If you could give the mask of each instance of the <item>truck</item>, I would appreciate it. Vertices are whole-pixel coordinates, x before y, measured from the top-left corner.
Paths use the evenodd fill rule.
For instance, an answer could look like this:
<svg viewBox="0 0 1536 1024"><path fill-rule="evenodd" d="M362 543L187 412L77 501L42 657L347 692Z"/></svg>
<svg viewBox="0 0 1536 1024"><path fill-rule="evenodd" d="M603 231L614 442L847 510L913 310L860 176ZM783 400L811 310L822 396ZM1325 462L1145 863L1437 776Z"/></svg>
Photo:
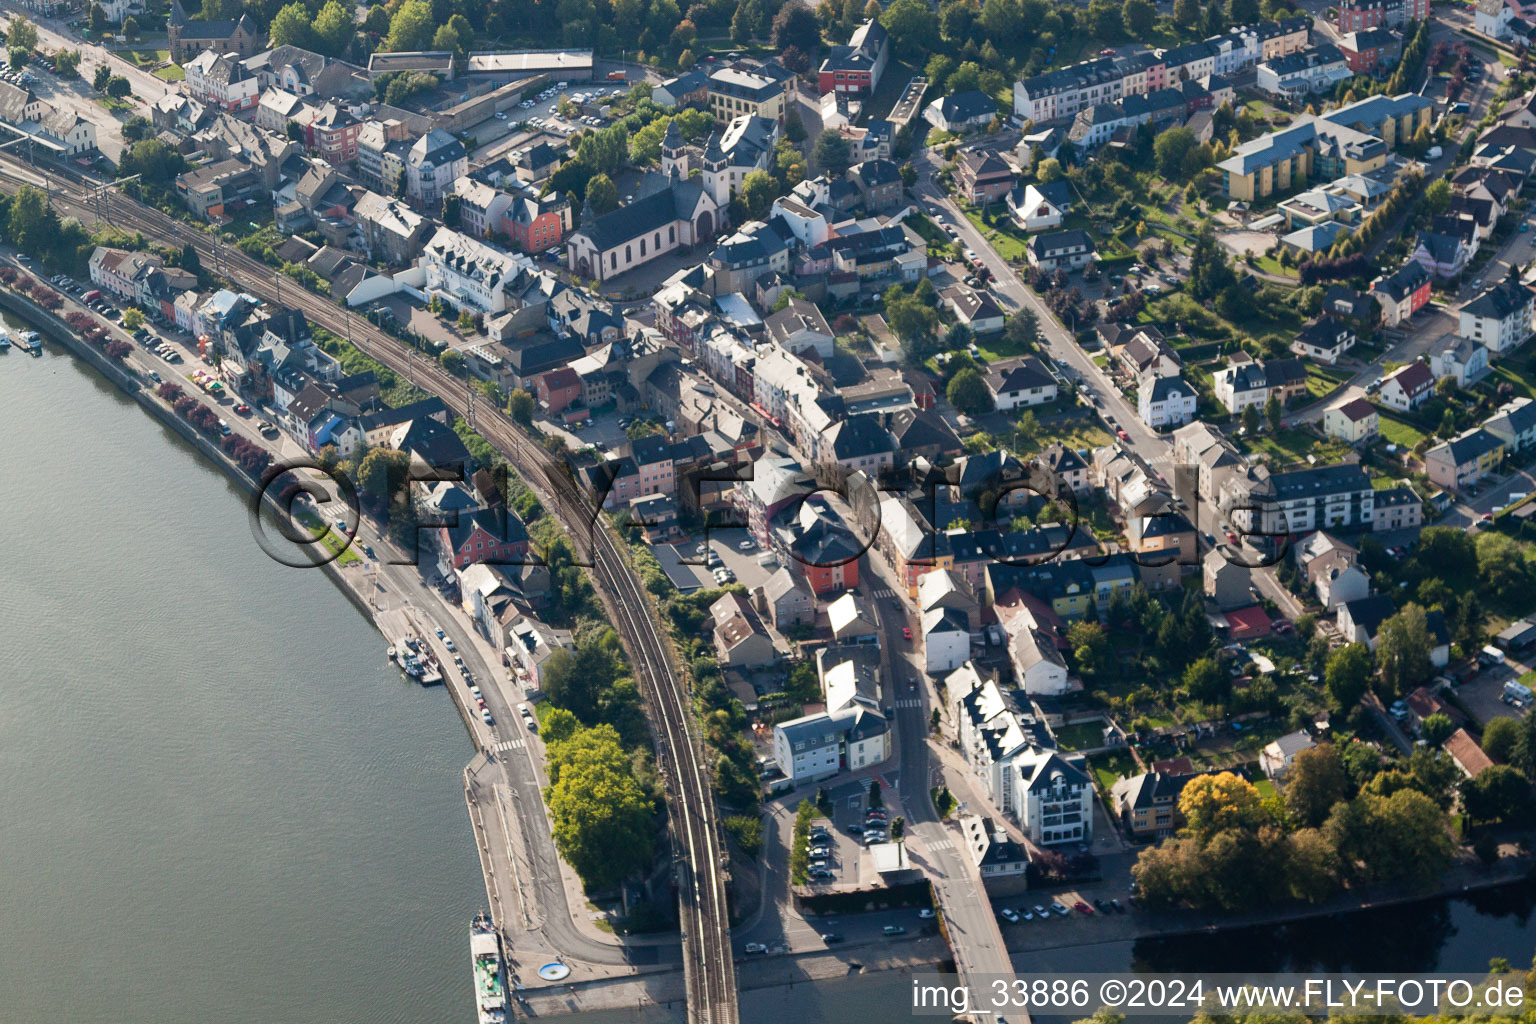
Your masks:
<svg viewBox="0 0 1536 1024"><path fill-rule="evenodd" d="M616 70L608 73L606 77L610 81L625 81L627 77L627 73L623 70Z"/></svg>

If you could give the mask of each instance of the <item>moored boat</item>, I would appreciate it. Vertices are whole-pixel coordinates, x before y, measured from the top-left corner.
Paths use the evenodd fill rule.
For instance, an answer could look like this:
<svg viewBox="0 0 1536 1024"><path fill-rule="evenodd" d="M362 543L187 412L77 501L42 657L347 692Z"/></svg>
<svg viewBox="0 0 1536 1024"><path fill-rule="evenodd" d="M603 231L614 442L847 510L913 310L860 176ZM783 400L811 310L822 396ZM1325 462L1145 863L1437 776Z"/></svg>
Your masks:
<svg viewBox="0 0 1536 1024"><path fill-rule="evenodd" d="M479 1024L500 1024L507 1020L507 1001L502 958L499 938L488 914L482 911L472 922L471 939L476 1006Z"/></svg>

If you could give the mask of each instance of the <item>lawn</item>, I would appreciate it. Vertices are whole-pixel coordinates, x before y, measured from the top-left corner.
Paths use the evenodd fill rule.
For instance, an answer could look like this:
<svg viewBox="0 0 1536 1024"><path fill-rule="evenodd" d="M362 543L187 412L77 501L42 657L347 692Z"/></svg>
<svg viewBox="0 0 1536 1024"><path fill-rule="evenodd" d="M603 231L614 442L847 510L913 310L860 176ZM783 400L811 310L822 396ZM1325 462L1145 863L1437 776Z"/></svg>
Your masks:
<svg viewBox="0 0 1536 1024"><path fill-rule="evenodd" d="M1087 414L1080 408L1073 408L1061 416L1040 420L1039 431L1035 438L1035 443L1039 448L1058 442L1070 448L1094 449L1110 443L1113 439L1107 430L1100 426L1097 419Z"/></svg>
<svg viewBox="0 0 1536 1024"><path fill-rule="evenodd" d="M1127 777L1137 773L1137 767L1129 753L1122 751L1112 751L1093 755L1089 758L1088 762L1096 780L1106 794L1121 777Z"/></svg>
<svg viewBox="0 0 1536 1024"><path fill-rule="evenodd" d="M1027 238L1007 228L986 225L982 218L979 208L969 207L964 210L966 216L989 243L1008 261L1025 259ZM1006 222L1000 216L999 225Z"/></svg>
<svg viewBox="0 0 1536 1024"><path fill-rule="evenodd" d="M1427 436L1404 419L1386 410L1379 410L1379 428L1381 434L1389 443L1411 449Z"/></svg>
<svg viewBox="0 0 1536 1024"><path fill-rule="evenodd" d="M1283 428L1277 433L1262 433L1255 437L1239 439L1239 444L1250 453L1264 453L1276 467L1303 461L1310 455L1316 454L1323 461L1335 461L1348 450L1346 445L1336 442L1324 441L1311 431L1297 428Z"/></svg>
<svg viewBox="0 0 1536 1024"><path fill-rule="evenodd" d="M1308 396L1314 399L1323 398L1335 390L1342 383L1349 379L1349 374L1345 371L1335 368L1309 362L1306 364Z"/></svg>
<svg viewBox="0 0 1536 1024"><path fill-rule="evenodd" d="M1295 268L1287 268L1276 259L1266 256L1258 256L1255 261L1256 268L1265 273L1294 279L1298 276Z"/></svg>
<svg viewBox="0 0 1536 1024"><path fill-rule="evenodd" d="M141 67L150 67L170 60L170 51L167 49L141 50L117 50L111 51L116 55Z"/></svg>
<svg viewBox="0 0 1536 1024"><path fill-rule="evenodd" d="M1103 722L1084 722L1055 729L1055 735L1061 749L1070 751L1095 748L1103 745Z"/></svg>
<svg viewBox="0 0 1536 1024"><path fill-rule="evenodd" d="M180 65L170 64L153 72L154 76L168 82L177 82L185 80L185 72Z"/></svg>
<svg viewBox="0 0 1536 1024"><path fill-rule="evenodd" d="M317 537L313 543L319 543L336 556L335 562L339 567L362 561L361 557L349 544L346 538L338 535L335 530L322 523L314 513L306 510L300 510L294 516L311 535Z"/></svg>
<svg viewBox="0 0 1536 1024"><path fill-rule="evenodd" d="M1278 796L1278 793L1272 781L1267 778L1261 778L1254 782L1255 788L1262 798L1269 798Z"/></svg>

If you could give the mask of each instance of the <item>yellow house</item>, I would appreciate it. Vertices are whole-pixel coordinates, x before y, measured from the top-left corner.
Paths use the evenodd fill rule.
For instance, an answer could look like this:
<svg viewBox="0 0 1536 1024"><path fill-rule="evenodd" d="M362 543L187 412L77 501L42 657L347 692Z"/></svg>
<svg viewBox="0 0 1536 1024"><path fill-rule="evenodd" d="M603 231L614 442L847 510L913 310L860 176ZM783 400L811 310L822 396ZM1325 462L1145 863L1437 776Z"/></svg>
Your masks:
<svg viewBox="0 0 1536 1024"><path fill-rule="evenodd" d="M1308 121L1274 132L1238 146L1232 156L1218 164L1217 168L1227 173L1227 192L1232 198L1250 202L1305 184L1311 173L1313 150L1317 135L1316 125Z"/></svg>

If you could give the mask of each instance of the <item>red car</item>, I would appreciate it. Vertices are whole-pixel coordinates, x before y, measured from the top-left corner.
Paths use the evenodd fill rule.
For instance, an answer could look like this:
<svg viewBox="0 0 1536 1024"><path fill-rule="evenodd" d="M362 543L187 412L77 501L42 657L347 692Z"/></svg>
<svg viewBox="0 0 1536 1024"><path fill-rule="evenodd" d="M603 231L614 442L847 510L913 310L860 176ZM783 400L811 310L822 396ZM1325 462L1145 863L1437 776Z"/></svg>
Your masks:
<svg viewBox="0 0 1536 1024"><path fill-rule="evenodd" d="M902 627L902 634L904 639L910 641L912 638L912 632L910 627Z"/></svg>
<svg viewBox="0 0 1536 1024"><path fill-rule="evenodd" d="M1086 902L1078 901L1074 903L1073 908L1080 913L1091 917L1094 913L1093 909Z"/></svg>
<svg viewBox="0 0 1536 1024"><path fill-rule="evenodd" d="M1235 533L1229 530L1225 532L1225 536L1228 542L1235 544L1239 541Z"/></svg>
<svg viewBox="0 0 1536 1024"><path fill-rule="evenodd" d="M251 411L250 406L244 403L239 403L234 408L235 412L240 415L249 415Z"/></svg>
<svg viewBox="0 0 1536 1024"><path fill-rule="evenodd" d="M1118 438L1123 441L1129 441L1130 437L1127 431L1120 429L1117 433Z"/></svg>

